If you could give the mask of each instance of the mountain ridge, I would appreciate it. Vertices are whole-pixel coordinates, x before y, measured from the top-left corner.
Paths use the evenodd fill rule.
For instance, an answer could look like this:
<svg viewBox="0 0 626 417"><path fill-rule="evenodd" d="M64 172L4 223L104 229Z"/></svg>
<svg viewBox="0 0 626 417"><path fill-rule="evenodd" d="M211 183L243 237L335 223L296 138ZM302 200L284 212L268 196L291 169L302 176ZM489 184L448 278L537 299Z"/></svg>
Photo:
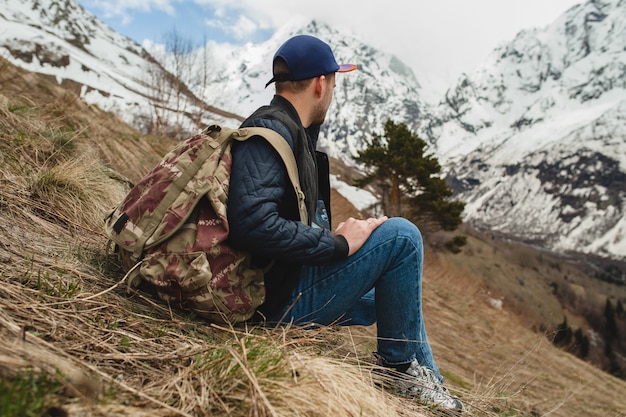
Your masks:
<svg viewBox="0 0 626 417"><path fill-rule="evenodd" d="M187 133L212 120L224 123L234 123L241 118L230 112L222 110L199 99L187 88L176 92L183 100L181 105L170 96L178 84L176 77L142 47L130 39L114 31L73 0L26 0L19 3L8 0L0 0L4 12L0 14L3 28L0 32L0 54L9 61L26 69L55 77L59 83L69 80L78 86L77 91L85 101L117 114L126 122L145 131L151 129L151 125L164 122L173 125L178 125ZM182 123L178 114L184 115Z"/></svg>
<svg viewBox="0 0 626 417"><path fill-rule="evenodd" d="M621 19L626 11L626 4L616 1L602 2L590 1L572 8L548 28L520 32L513 41L495 50L488 61L473 73L463 78L436 109L428 131L444 157L448 178L467 205L465 217L474 224L562 252L583 252L624 260L626 255L626 187L623 179L626 168L626 131L623 127L626 109L625 27Z"/></svg>

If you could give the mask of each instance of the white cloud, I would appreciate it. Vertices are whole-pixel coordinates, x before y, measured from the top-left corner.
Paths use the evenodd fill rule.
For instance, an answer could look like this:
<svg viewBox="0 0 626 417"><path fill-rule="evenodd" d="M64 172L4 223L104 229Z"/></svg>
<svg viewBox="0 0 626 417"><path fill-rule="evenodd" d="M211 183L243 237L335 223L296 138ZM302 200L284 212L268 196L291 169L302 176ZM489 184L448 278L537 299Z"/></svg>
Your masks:
<svg viewBox="0 0 626 417"><path fill-rule="evenodd" d="M234 3L248 3L242 10L250 10L249 17L271 21L272 26L277 27L293 16L299 14L311 18L319 18L334 24L349 27L376 46L396 54L404 59L413 55L415 61L409 63L416 67L433 65L420 60L441 62L440 72L455 72L460 68L471 68L482 60L488 53L502 42L512 39L518 31L527 28L547 25L580 0L527 0L523 1L481 0L411 0L387 0L383 1L361 0L320 0L313 2L298 2L287 0L266 0L262 2L239 0Z"/></svg>
<svg viewBox="0 0 626 417"><path fill-rule="evenodd" d="M224 33L240 41L245 41L251 38L259 29L259 25L255 22L251 20L246 16L242 15L237 16L234 22L220 12L217 19L206 19L205 22L207 26L221 30Z"/></svg>
<svg viewBox="0 0 626 417"><path fill-rule="evenodd" d="M582 0L436 0L339 0L295 1L289 0L79 0L86 4L91 3L107 13L115 13L119 16L132 15L132 11L160 10L173 15L178 7L193 5L201 6L202 13L206 13L208 24L243 42L255 40L255 32L277 29L293 18L320 19L332 25L346 27L366 41L376 47L395 54L408 64L420 75L430 73L449 81L457 78L460 72L473 70L499 43L511 40L520 30L549 24L570 7Z"/></svg>
<svg viewBox="0 0 626 417"><path fill-rule="evenodd" d="M261 28L278 28L291 19L298 17L321 19L331 24L348 28L372 45L395 54L419 72L433 72L446 79L454 79L463 71L471 71L500 43L510 40L522 29L545 26L581 0L515 0L511 1L493 0L384 0L328 0L306 1L278 0L196 0L220 9L230 9L231 13L244 14Z"/></svg>

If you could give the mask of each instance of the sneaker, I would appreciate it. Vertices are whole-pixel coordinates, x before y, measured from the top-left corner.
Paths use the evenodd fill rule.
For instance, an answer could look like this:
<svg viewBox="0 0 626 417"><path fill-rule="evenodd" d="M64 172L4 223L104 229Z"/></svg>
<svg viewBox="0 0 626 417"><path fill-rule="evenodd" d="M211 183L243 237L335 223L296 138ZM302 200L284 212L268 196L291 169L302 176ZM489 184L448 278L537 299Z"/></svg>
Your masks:
<svg viewBox="0 0 626 417"><path fill-rule="evenodd" d="M392 390L397 395L407 398L415 399L421 403L450 410L461 411L465 410L463 404L457 397L453 396L443 384L439 382L433 370L427 367L419 365L418 360L414 360L405 371L399 371L393 368L387 367L382 363L382 358L378 357L378 364L380 367L373 370L377 374L380 384Z"/></svg>

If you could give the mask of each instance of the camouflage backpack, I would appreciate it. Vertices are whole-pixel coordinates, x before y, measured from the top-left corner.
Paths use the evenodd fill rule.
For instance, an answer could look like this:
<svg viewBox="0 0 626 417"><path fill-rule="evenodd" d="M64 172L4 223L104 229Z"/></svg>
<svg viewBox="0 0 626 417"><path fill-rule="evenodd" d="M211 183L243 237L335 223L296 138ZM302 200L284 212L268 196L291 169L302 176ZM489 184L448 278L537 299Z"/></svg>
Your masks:
<svg viewBox="0 0 626 417"><path fill-rule="evenodd" d="M251 267L249 254L234 249L225 242L228 236L227 205L231 164L231 140L243 141L253 136L261 136L275 148L286 166L290 180L298 197L301 221L307 223L307 212L299 182L296 162L289 144L275 131L264 128L249 128L233 129L212 125L203 132L182 143L166 155L157 166L133 187L125 198L105 220L105 232L116 247L121 263L127 271L129 292L144 280L155 287L160 298L215 322L236 323L249 319L266 297L262 270Z"/></svg>

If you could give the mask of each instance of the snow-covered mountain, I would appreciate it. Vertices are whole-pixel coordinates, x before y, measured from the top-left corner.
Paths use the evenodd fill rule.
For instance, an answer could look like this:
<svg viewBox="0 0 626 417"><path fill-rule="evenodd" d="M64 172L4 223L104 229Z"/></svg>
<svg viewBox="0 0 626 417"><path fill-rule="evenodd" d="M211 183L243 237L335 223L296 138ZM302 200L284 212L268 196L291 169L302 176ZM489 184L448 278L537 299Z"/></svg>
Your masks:
<svg viewBox="0 0 626 417"><path fill-rule="evenodd" d="M260 44L248 44L242 47L209 43L206 51L198 49L196 63L208 62L210 82L202 98L218 107L246 116L261 105L268 104L274 92L273 84L266 89L265 85L271 77L271 66L274 53L286 39L296 34L310 34L325 40L330 44L338 61L358 64L359 71L338 75L333 102L321 134L320 145L333 156L353 164L353 158L362 147L366 138L370 138L373 132L382 133L384 123L389 118L406 124L413 129L418 129L419 120L426 112L426 106L420 95L421 88L411 69L394 56L373 48L351 33L332 28L320 21L292 21L276 33L270 40ZM197 78L202 75L203 69L199 68L195 73ZM197 80L188 80L192 84L199 84ZM203 59L205 55L211 56L209 60Z"/></svg>
<svg viewBox="0 0 626 417"><path fill-rule="evenodd" d="M424 125L424 132L434 144L460 199L467 202L465 218L476 225L561 251L587 252L626 260L626 0L596 0L575 6L546 28L520 32L513 41L496 49L487 61L473 73L463 77L450 89Z"/></svg>
<svg viewBox="0 0 626 417"><path fill-rule="evenodd" d="M184 106L175 101L172 92L172 76L163 71L163 67L138 44L114 31L86 11L73 0L0 0L0 55L15 64L31 71L50 75L56 78L58 82L76 90L85 101L117 114L126 122L144 129L158 118L166 119L173 124L177 121L184 129L193 130L203 117L222 122L233 121L234 115L208 106L188 91L181 91L179 95L184 105L185 119L177 120L175 110Z"/></svg>
<svg viewBox="0 0 626 417"><path fill-rule="evenodd" d="M510 43L499 46L482 66L458 80L436 105L425 102L420 85L412 71L396 57L376 49L349 32L317 21L291 22L266 42L238 47L208 42L206 48L195 51L191 61L195 70L180 74L158 45L148 51L107 27L71 0L0 0L0 54L14 63L31 70L52 75L62 82L75 87L86 100L118 114L126 121L145 131L147 122L163 105L149 76L153 68L167 68L170 84L176 75L188 86L185 96L188 101L183 112L189 126L215 121L233 126L259 106L270 101L274 87L263 88L271 76L271 59L278 46L293 33L308 33L324 39L332 46L338 61L358 64L359 71L337 75L337 87L320 145L332 155L349 163L373 132L381 133L386 119L404 123L431 144L460 200L468 202L464 218L475 225L559 251L584 252L626 260L626 0L588 1L569 10L547 28L522 31ZM177 113L174 99L165 100L171 122Z"/></svg>

